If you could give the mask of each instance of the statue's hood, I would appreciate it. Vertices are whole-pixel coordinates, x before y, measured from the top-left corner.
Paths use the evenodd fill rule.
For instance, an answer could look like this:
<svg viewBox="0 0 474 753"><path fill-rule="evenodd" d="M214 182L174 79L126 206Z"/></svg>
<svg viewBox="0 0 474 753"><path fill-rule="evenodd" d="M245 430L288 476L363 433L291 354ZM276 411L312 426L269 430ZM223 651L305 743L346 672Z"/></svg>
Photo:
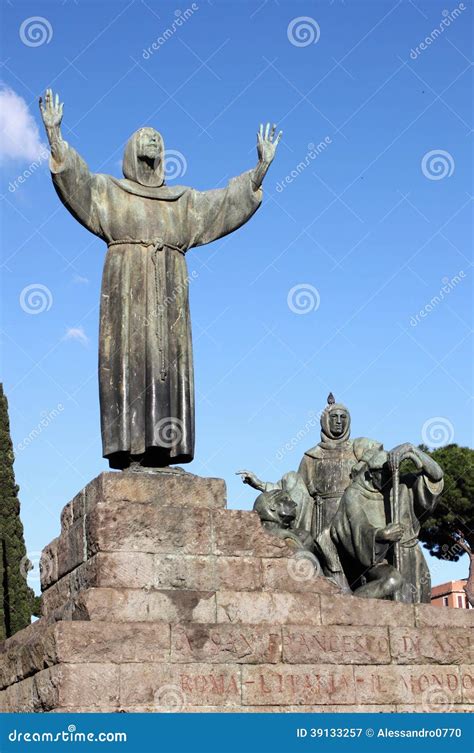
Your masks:
<svg viewBox="0 0 474 753"><path fill-rule="evenodd" d="M333 403L326 407L321 416L321 444L324 446L328 446L335 447L348 441L350 437L351 419L350 413L345 405L338 403ZM345 430L342 435L338 436L333 435L330 428L329 418L332 411L336 410L344 411L347 415L347 424Z"/></svg>
<svg viewBox="0 0 474 753"><path fill-rule="evenodd" d="M124 155L122 168L124 177L129 180L142 186L157 187L164 185L165 181L164 170L164 157L165 153L162 135L154 129L144 128L140 128L131 136L126 145ZM150 131L153 130L157 136L160 156L155 160L153 172L147 168L143 161L138 158L138 148L141 135L146 131Z"/></svg>

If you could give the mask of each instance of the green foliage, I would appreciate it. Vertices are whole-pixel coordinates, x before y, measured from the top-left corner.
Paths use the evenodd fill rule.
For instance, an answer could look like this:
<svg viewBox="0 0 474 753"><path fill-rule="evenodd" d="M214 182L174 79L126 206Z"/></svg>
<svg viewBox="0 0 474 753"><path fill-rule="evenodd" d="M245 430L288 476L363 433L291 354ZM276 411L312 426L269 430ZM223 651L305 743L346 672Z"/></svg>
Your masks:
<svg viewBox="0 0 474 753"><path fill-rule="evenodd" d="M22 523L20 517L19 489L15 482L13 466L14 457L9 425L8 403L1 384L0 385L0 640L8 637L30 624L34 597L32 589L28 587L25 576L28 568Z"/></svg>
<svg viewBox="0 0 474 753"><path fill-rule="evenodd" d="M441 498L431 516L423 520L420 535L420 540L433 556L451 561L458 561L462 555L470 549L474 554L474 449L452 444L429 452L426 447L422 447L444 470L445 487Z"/></svg>

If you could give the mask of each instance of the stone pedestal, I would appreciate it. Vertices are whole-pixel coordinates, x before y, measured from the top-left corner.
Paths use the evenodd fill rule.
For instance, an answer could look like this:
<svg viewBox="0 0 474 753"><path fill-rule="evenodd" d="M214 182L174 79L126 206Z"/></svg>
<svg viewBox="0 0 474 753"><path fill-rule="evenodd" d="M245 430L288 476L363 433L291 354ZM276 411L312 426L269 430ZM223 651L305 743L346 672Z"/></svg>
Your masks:
<svg viewBox="0 0 474 753"><path fill-rule="evenodd" d="M102 473L65 507L61 516L61 535L44 549L41 564L43 618L3 643L0 653L0 710L13 712L102 711L441 711L468 710L474 698L474 673L471 665L474 612L360 599L342 594L281 540L265 533L255 512L226 509L225 482L186 474Z"/></svg>

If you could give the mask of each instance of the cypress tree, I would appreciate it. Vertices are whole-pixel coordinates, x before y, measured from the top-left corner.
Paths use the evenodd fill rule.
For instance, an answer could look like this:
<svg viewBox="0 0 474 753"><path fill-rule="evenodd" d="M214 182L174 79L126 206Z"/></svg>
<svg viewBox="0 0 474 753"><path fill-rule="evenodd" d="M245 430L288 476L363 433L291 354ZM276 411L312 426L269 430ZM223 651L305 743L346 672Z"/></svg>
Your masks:
<svg viewBox="0 0 474 753"><path fill-rule="evenodd" d="M23 527L20 517L20 505L18 495L19 487L16 485L13 466L14 457L8 412L8 403L1 383L0 386L0 639L7 638L30 624L34 599L34 593L27 583L26 578L29 564L26 555Z"/></svg>

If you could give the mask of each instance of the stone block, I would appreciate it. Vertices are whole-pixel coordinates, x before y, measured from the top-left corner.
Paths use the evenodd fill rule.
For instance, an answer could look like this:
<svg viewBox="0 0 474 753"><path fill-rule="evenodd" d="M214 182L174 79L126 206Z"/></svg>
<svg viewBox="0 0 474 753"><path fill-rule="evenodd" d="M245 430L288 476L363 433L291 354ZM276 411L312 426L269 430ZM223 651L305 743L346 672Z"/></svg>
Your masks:
<svg viewBox="0 0 474 753"><path fill-rule="evenodd" d="M461 664L471 662L473 658L474 632L464 628L425 628L390 628L390 644L393 661L399 664Z"/></svg>
<svg viewBox="0 0 474 753"><path fill-rule="evenodd" d="M156 664L148 662L141 664L123 664L120 668L120 701L123 707L128 708L146 705L150 710L161 711L182 711L186 705L236 705L240 704L241 686L240 666L229 664L216 666L212 664Z"/></svg>
<svg viewBox="0 0 474 753"><path fill-rule="evenodd" d="M292 626L283 628L283 662L297 664L388 664L391 660L387 628L374 628L339 626L309 627Z"/></svg>
<svg viewBox="0 0 474 753"><path fill-rule="evenodd" d="M257 513L252 511L236 510L213 511L212 517L214 548L214 552L219 555L239 556L286 557L291 556L292 550L279 538L266 532L263 528Z"/></svg>
<svg viewBox="0 0 474 753"><path fill-rule="evenodd" d="M217 576L215 566L215 558L207 556L189 556L168 554L170 555L154 555L154 569L153 586L160 589L181 589L205 591L217 590Z"/></svg>
<svg viewBox="0 0 474 753"><path fill-rule="evenodd" d="M119 500L126 501L131 504L138 503L152 503L161 507L178 506L204 508L226 508L226 490L225 483L222 479L214 478L203 478L189 473L175 474L138 472L103 472L85 487L85 509L87 513L100 502L109 503Z"/></svg>
<svg viewBox="0 0 474 753"><path fill-rule="evenodd" d="M314 593L336 594L341 591L328 580L318 573L314 567L312 559L308 557L306 552L298 552L293 557L275 558L262 558L263 589L273 591L307 592Z"/></svg>
<svg viewBox="0 0 474 753"><path fill-rule="evenodd" d="M274 625L289 624L297 624L320 625L320 608L319 595L315 594L259 592L250 592L218 591L216 595L217 603L217 623L225 622L249 624L270 624Z"/></svg>
<svg viewBox="0 0 474 753"><path fill-rule="evenodd" d="M0 653L0 688L3 689L55 663L57 659L56 654L54 636L54 625L47 624L44 620L39 620L14 635L3 643L3 649Z"/></svg>
<svg viewBox="0 0 474 753"><path fill-rule="evenodd" d="M404 666L386 665L382 667L368 666L354 666L357 702L361 703L416 704L421 706L425 712L431 711L433 706L444 706L447 712L453 704L461 702L462 695L460 674L458 666L444 666L434 664L430 665Z"/></svg>
<svg viewBox="0 0 474 753"><path fill-rule="evenodd" d="M216 576L216 588L222 590L254 591L262 589L262 571L260 558L256 557L233 557L219 556L215 558Z"/></svg>
<svg viewBox="0 0 474 753"><path fill-rule="evenodd" d="M70 572L87 559L84 526L84 519L80 519L72 524L70 528L58 538L57 547L57 557L58 567L57 574L59 579Z"/></svg>
<svg viewBox="0 0 474 753"><path fill-rule="evenodd" d="M92 588L81 593L78 597L73 609L72 619L118 622L140 622L157 621L170 623L187 622L215 622L216 616L216 607L215 594L211 592L198 592L179 590L151 590L116 588Z"/></svg>
<svg viewBox="0 0 474 753"><path fill-rule="evenodd" d="M445 628L450 629L455 627L464 628L474 628L474 609L465 609L445 607L438 607L428 604L419 604L415 606L415 624L419 627Z"/></svg>
<svg viewBox="0 0 474 753"><path fill-rule="evenodd" d="M41 585L42 592L57 581L59 577L58 572L58 544L59 538L54 538L42 551L39 566Z"/></svg>
<svg viewBox="0 0 474 753"><path fill-rule="evenodd" d="M463 702L466 703L474 704L474 667L472 666L461 665L460 668L461 679L462 697ZM471 707L471 714L473 710Z"/></svg>
<svg viewBox="0 0 474 753"><path fill-rule="evenodd" d="M186 625L173 625L171 629L171 662L235 663L275 663L281 660L281 652L282 646L281 629L277 626L255 626L224 624L205 625L190 624Z"/></svg>
<svg viewBox="0 0 474 753"><path fill-rule="evenodd" d="M298 665L280 665L276 666L266 665L244 666L242 677L242 702L244 706L267 706L271 705L284 706L318 705L329 704L355 704L355 693L353 671L352 667L340 667L332 665L316 665L312 666Z"/></svg>
<svg viewBox="0 0 474 753"><path fill-rule="evenodd" d="M321 593L321 623L328 625L356 625L377 627L384 626L414 626L414 606L405 604L373 599L365 599L345 594L328 596Z"/></svg>
<svg viewBox="0 0 474 753"><path fill-rule="evenodd" d="M194 554L211 554L211 531L210 510L196 507L164 507L155 503L144 503L116 500L111 500L106 503L100 502L87 514L86 529L88 557L99 551L137 551L151 553Z"/></svg>
<svg viewBox="0 0 474 753"><path fill-rule="evenodd" d="M87 663L100 663L159 662L168 661L170 654L170 626L166 623L152 623L148 622L138 623L74 622L61 622L53 626L56 645L57 661L70 664Z"/></svg>

